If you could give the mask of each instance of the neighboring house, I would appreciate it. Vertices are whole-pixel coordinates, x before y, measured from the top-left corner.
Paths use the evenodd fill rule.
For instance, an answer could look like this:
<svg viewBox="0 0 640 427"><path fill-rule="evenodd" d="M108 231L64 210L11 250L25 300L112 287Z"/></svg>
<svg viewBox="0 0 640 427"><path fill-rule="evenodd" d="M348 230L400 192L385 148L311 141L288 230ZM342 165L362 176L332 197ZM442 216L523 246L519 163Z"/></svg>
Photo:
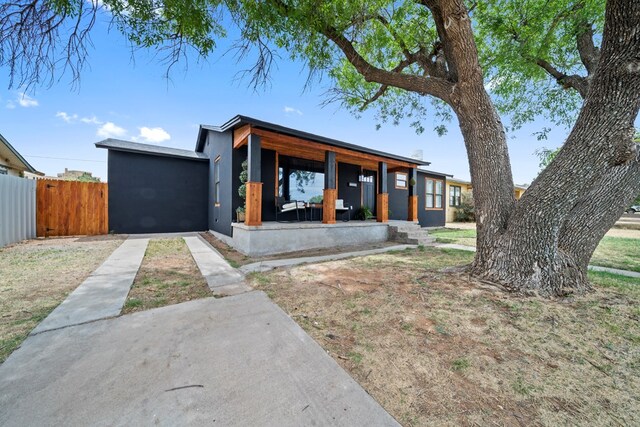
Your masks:
<svg viewBox="0 0 640 427"><path fill-rule="evenodd" d="M44 175L36 170L35 170L5 138L0 133L0 175L6 175L24 177L25 172L37 175Z"/></svg>
<svg viewBox="0 0 640 427"><path fill-rule="evenodd" d="M100 178L93 177L91 172L75 170L68 170L66 167L64 173L58 173L57 176L58 179L74 181L93 182L100 182Z"/></svg>
<svg viewBox="0 0 640 427"><path fill-rule="evenodd" d="M471 182L451 177L447 180L447 203L446 222L454 222L456 209L462 202L465 195L472 196L472 186ZM517 201L522 195L527 188L525 185L516 185L514 188L514 194Z"/></svg>
<svg viewBox="0 0 640 427"><path fill-rule="evenodd" d="M315 213L315 220L322 219L322 225L341 224L342 219L352 219L359 208L367 206L382 224L390 220L415 222L424 227L443 226L445 222L447 174L417 169L430 162L395 155L242 116L237 116L220 127L201 125L194 151L109 139L96 143L96 147L108 149L109 214L110 230L120 233L172 232L211 230L236 239L238 234L250 230L283 228L275 223L277 198L302 201L323 200ZM245 203L238 194L242 164L246 159L248 175L245 224L236 223L236 210ZM336 212L336 199L352 209ZM288 219L295 218L295 212L288 212ZM351 235L343 234L342 238L349 239ZM355 230L358 224L350 223Z"/></svg>

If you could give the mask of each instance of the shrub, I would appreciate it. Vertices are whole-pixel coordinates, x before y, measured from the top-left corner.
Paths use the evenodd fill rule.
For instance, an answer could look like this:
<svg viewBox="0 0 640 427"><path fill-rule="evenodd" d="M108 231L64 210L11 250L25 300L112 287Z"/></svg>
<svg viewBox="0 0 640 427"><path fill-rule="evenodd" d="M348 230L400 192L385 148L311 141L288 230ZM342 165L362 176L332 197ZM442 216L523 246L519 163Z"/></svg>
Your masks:
<svg viewBox="0 0 640 427"><path fill-rule="evenodd" d="M475 222L475 210L472 195L468 194L462 194L460 206L457 207L454 216L454 221L459 222Z"/></svg>

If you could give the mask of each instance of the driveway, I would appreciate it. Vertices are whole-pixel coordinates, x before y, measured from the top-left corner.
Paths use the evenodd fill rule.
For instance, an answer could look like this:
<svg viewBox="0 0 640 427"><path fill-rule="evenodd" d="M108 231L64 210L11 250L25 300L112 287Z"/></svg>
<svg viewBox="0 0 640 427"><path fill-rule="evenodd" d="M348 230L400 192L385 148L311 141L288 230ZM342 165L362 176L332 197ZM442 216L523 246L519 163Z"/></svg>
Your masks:
<svg viewBox="0 0 640 427"><path fill-rule="evenodd" d="M221 299L209 298L41 333L30 337L0 367L0 426L54 425L267 425L290 426L313 425L397 425L394 419L377 403L308 335L262 292L254 291Z"/></svg>

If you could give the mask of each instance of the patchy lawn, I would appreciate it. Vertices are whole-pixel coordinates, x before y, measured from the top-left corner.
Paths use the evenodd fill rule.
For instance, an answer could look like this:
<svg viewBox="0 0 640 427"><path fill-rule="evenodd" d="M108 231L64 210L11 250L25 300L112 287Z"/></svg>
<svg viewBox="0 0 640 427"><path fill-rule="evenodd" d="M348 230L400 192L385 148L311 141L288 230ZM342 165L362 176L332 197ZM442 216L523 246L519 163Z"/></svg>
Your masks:
<svg viewBox="0 0 640 427"><path fill-rule="evenodd" d="M462 251L426 248L304 266L253 275L252 282L256 288L264 290L349 372L367 391L404 425L640 425L640 295L640 280L603 273L589 273L596 290L583 297L567 300L550 301L538 298L507 295L492 287L471 281L464 275L438 271L442 267L470 262L474 254Z"/></svg>
<svg viewBox="0 0 640 427"><path fill-rule="evenodd" d="M77 287L122 243L123 236L98 236L78 238L52 238L44 240L33 240L0 249L0 364L22 343L34 327L65 299L67 295Z"/></svg>
<svg viewBox="0 0 640 427"><path fill-rule="evenodd" d="M605 236L600 243L593 255L591 260L591 264L599 266L607 267L640 272L640 239L628 237L619 237ZM470 246L476 246L476 233L475 229L463 229L443 228L429 231L429 234L435 237L438 243L452 243Z"/></svg>
<svg viewBox="0 0 640 427"><path fill-rule="evenodd" d="M169 239L151 239L141 265L128 296L122 311L123 314L159 307L211 296L211 292L204 278L201 274L183 238L173 238Z"/></svg>

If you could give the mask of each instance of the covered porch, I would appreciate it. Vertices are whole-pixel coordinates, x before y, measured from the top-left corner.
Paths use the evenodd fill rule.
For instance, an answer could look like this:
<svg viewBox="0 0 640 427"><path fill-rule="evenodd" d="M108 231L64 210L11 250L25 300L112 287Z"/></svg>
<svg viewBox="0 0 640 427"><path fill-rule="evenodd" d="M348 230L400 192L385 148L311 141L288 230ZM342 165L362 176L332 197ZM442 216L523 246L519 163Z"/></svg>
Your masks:
<svg viewBox="0 0 640 427"><path fill-rule="evenodd" d="M246 153L247 169L245 220L243 224L233 223L234 241L237 233L243 235L263 229L264 233L287 229L286 224L272 223L271 212L276 210L277 200L304 202L307 209L306 216L309 220L309 208L315 209L315 222L297 225L300 230L320 230L324 226L340 225L344 218L353 220L356 212L364 207L374 214L376 222L382 225L388 222L390 209L402 213L402 218L415 224L418 220L417 166L422 163L353 145L311 135L293 135L247 124L233 131L233 149ZM350 230L374 232L375 222L350 223ZM390 190L395 191L391 207L389 195ZM340 208L341 204L349 211ZM314 234L305 232L305 236Z"/></svg>

